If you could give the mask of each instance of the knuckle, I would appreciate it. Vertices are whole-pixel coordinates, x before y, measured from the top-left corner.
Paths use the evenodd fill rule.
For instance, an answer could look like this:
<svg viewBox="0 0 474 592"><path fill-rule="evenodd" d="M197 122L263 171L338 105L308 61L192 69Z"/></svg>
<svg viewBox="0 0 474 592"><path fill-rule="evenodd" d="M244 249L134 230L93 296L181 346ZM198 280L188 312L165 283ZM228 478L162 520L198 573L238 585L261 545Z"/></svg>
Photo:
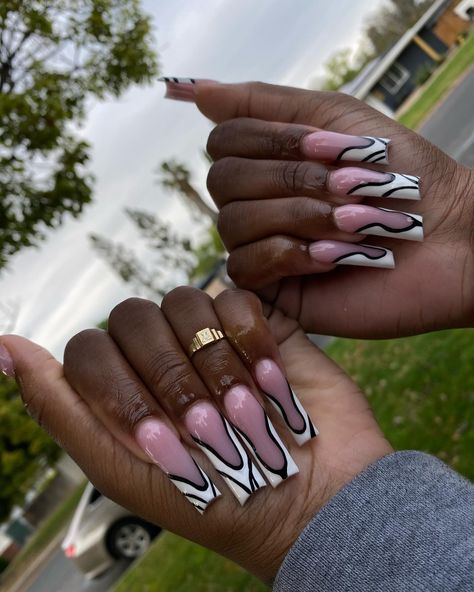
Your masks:
<svg viewBox="0 0 474 592"><path fill-rule="evenodd" d="M227 185L228 176L235 172L235 164L236 158L234 157L228 156L219 160L212 165L211 166L207 176L207 189L213 198L219 196Z"/></svg>
<svg viewBox="0 0 474 592"><path fill-rule="evenodd" d="M218 124L210 133L207 141L206 148L207 152L213 160L217 158L219 154L220 150L219 148L221 143L222 133L222 128L223 124Z"/></svg>
<svg viewBox="0 0 474 592"><path fill-rule="evenodd" d="M221 307L225 308L238 307L243 306L241 307L261 308L261 304L259 298L252 292L239 288L229 288L217 295L215 299L215 305L220 308Z"/></svg>
<svg viewBox="0 0 474 592"><path fill-rule="evenodd" d="M145 314L149 312L155 312L158 307L154 302L146 299L135 297L131 297L121 302L113 308L109 315L108 324L109 329L113 330L113 327L124 319L129 319L138 314Z"/></svg>
<svg viewBox="0 0 474 592"><path fill-rule="evenodd" d="M307 179L309 171L309 168L307 163L303 161L290 161L282 164L277 173L279 184L283 185L285 189L293 194L303 193L307 185Z"/></svg>
<svg viewBox="0 0 474 592"><path fill-rule="evenodd" d="M187 306L190 302L193 303L198 299L204 299L204 293L199 289L189 286L178 286L165 295L161 303L161 307L163 311L168 311L172 310L176 307L182 308Z"/></svg>
<svg viewBox="0 0 474 592"><path fill-rule="evenodd" d="M235 361L234 357L234 353L227 343L222 342L218 342L212 345L214 346L204 355L199 357L196 362L199 367L200 372L212 376L224 374L225 375L231 375L234 373L231 369Z"/></svg>
<svg viewBox="0 0 474 592"><path fill-rule="evenodd" d="M81 357L88 351L92 348L92 344L105 335L105 331L98 329L87 329L78 333L71 338L66 345L64 353L64 364L65 370L76 358Z"/></svg>
<svg viewBox="0 0 474 592"><path fill-rule="evenodd" d="M160 353L155 356L151 357L148 362L146 371L154 388L160 397L173 397L183 389L183 386L189 382L193 373L191 365L186 362L184 358L172 350L158 352Z"/></svg>

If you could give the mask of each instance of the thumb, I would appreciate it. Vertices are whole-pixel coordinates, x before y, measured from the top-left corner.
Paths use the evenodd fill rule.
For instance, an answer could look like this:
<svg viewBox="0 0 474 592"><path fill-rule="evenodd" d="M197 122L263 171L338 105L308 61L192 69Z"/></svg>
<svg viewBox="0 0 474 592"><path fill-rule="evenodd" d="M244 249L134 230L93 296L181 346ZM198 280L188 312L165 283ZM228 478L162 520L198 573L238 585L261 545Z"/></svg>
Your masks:
<svg viewBox="0 0 474 592"><path fill-rule="evenodd" d="M256 82L250 82L238 84L221 84L209 81L199 81L194 88L195 102L202 113L211 120L217 123L230 119L241 117L255 118L268 121L312 123L317 126L322 126L328 121L323 111L315 122L314 117L308 118L309 113L315 113L324 101L328 107L328 94L333 101L338 95L334 93L318 92Z"/></svg>

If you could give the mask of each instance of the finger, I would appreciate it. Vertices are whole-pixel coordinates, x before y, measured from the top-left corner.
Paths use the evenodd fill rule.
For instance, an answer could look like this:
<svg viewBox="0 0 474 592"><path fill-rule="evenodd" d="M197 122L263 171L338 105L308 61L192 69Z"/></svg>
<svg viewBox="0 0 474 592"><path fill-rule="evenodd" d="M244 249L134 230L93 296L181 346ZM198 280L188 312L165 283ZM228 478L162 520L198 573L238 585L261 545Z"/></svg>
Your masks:
<svg viewBox="0 0 474 592"><path fill-rule="evenodd" d="M251 290L258 290L275 283L284 278L303 275L309 275L331 271L337 265L351 265L392 269L395 265L392 250L378 246L347 243L333 240L322 240L312 243L287 236L279 235L258 241L238 248L231 252L227 261L227 272L238 287Z"/></svg>
<svg viewBox="0 0 474 592"><path fill-rule="evenodd" d="M151 302L136 298L125 301L115 307L109 318L108 331L130 363L168 415L192 438L192 442L203 451L242 505L246 502L250 495L265 485L265 481L253 463L248 453L241 443L235 431L215 406L206 387L192 365L158 306Z"/></svg>
<svg viewBox="0 0 474 592"><path fill-rule="evenodd" d="M384 164L388 163L388 150L389 140L385 138L342 134L305 125L272 122L255 119L242 118L223 122L212 131L208 139L207 150L214 160L227 156L241 156L249 158L261 158L291 160L313 160L338 162L349 161Z"/></svg>
<svg viewBox="0 0 474 592"><path fill-rule="evenodd" d="M229 253L240 246L278 235L287 235L309 241L328 239L350 242L358 242L365 235L371 235L419 241L423 241L423 216L360 204L350 204L337 207L315 199L303 198L287 198L229 203L220 210L218 218L218 231Z"/></svg>
<svg viewBox="0 0 474 592"><path fill-rule="evenodd" d="M162 309L184 349L189 348L198 332L208 329L207 333L200 333L201 343L208 342L206 346L201 348L192 355L192 363L214 397L224 409L229 419L252 449L264 474L274 487L298 471L297 467L258 400L258 391L249 373L226 339L215 341L209 333L211 329L223 331L213 307L212 300L208 295L196 289L182 287L174 290L165 296L162 303Z"/></svg>
<svg viewBox="0 0 474 592"><path fill-rule="evenodd" d="M216 204L219 208L231 201L259 198L263 199L279 197L300 196L312 197L340 204L359 201L361 196L420 200L419 181L418 177L396 173L375 171L357 167L329 168L320 163L297 160L257 160L232 156L226 156L213 164L210 168L207 179L207 187Z"/></svg>
<svg viewBox="0 0 474 592"><path fill-rule="evenodd" d="M277 346L262 311L261 303L254 294L240 290L226 290L216 297L214 301L214 307L217 314L227 336L253 376L255 380L285 422L298 444L302 445L319 433L288 382Z"/></svg>
<svg viewBox="0 0 474 592"><path fill-rule="evenodd" d="M208 476L198 465L183 445L174 427L125 359L110 336L105 331L89 330L80 333L71 339L65 348L64 363L65 375L68 381L88 404L100 420L118 440L139 458L145 455L163 470L170 480L186 498L202 514L211 502L221 494ZM163 494L168 500L170 504L174 493L173 489L163 487Z"/></svg>
<svg viewBox="0 0 474 592"><path fill-rule="evenodd" d="M89 406L72 388L64 377L63 366L45 349L23 337L9 335L1 337L1 341L12 357L17 382L20 388L22 399L29 414L78 464L98 489L106 495L137 513L143 515L143 508L148 508L147 515L151 521L156 520L155 508L146 503L149 485L147 465L142 462L117 440L112 435L92 412ZM113 478L120 458L120 470L124 472L136 488L133 498L128 495L127 489L121 481ZM160 500L161 512L164 513ZM146 495L139 494L146 491Z"/></svg>

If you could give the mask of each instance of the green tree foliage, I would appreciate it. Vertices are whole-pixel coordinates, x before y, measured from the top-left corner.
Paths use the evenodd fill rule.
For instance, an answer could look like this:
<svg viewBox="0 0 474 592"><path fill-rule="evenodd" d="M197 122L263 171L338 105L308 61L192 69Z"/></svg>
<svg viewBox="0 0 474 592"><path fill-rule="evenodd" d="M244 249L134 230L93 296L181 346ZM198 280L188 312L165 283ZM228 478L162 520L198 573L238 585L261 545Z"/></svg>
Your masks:
<svg viewBox="0 0 474 592"><path fill-rule="evenodd" d="M26 413L15 381L11 380L0 374L0 523L7 518L13 506L22 502L25 494L37 475L39 470L58 458L60 449L53 441Z"/></svg>
<svg viewBox="0 0 474 592"><path fill-rule="evenodd" d="M325 64L325 73L324 90L329 90L333 91L337 90L347 83L354 79L371 57L369 53L357 53L354 57L353 52L350 48L345 48L334 53Z"/></svg>
<svg viewBox="0 0 474 592"><path fill-rule="evenodd" d="M152 37L150 19L142 14L138 0L3 0L0 4L0 165L0 270L6 265L8 258L22 248L37 244L46 229L58 226L66 214L78 216L92 197L92 178L87 169L89 154L88 146L72 129L84 120L86 100L92 97L101 99L121 95L131 84L150 82L157 70L156 57L152 50Z"/></svg>

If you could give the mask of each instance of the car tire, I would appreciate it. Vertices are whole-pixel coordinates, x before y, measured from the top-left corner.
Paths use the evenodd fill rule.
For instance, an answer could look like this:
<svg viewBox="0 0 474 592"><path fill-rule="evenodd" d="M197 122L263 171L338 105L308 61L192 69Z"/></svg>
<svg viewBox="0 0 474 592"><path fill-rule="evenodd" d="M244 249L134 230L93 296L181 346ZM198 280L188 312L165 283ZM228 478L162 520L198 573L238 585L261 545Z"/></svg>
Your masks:
<svg viewBox="0 0 474 592"><path fill-rule="evenodd" d="M133 560L144 554L150 546L154 538L158 535L161 530L158 526L153 525L137 517L128 517L120 520L113 524L106 535L106 545L109 552L115 559L122 559Z"/></svg>

